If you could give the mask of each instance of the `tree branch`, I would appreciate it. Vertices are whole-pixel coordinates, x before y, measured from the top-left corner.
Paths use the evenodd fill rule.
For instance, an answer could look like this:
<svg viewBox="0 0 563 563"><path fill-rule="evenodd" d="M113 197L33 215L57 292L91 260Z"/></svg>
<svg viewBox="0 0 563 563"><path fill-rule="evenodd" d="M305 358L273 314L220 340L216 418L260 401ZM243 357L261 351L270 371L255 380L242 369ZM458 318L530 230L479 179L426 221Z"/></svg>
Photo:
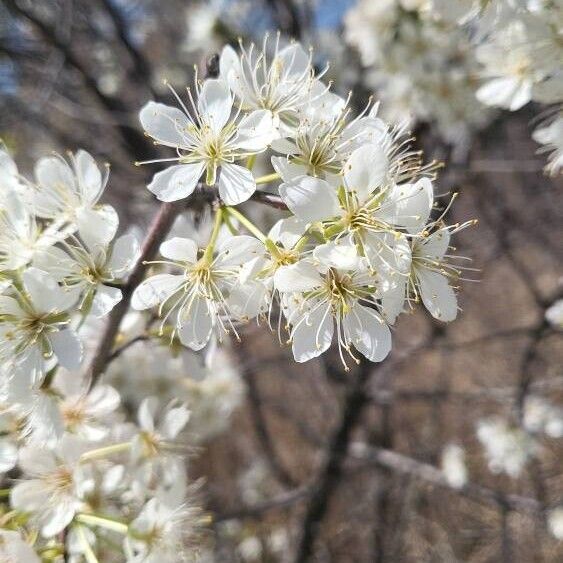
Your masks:
<svg viewBox="0 0 563 563"><path fill-rule="evenodd" d="M375 366L366 360L362 360L359 371L353 384L346 397L340 422L330 442L326 458L320 471L316 482L312 488L311 498L301 527L302 531L295 558L295 563L304 563L311 557L321 522L326 513L330 499L343 473L344 463L353 431L360 417L363 407L367 401L366 385Z"/></svg>

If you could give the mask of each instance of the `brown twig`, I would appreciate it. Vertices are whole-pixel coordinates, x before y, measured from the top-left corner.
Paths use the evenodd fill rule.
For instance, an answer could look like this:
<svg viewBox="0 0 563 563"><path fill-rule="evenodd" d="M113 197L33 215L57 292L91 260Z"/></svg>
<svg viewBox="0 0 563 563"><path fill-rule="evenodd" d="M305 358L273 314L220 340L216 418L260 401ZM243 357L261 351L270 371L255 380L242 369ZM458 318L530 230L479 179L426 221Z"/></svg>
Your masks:
<svg viewBox="0 0 563 563"><path fill-rule="evenodd" d="M108 321L99 343L88 371L90 378L90 386L94 385L105 369L113 351L113 346L122 320L129 308L134 289L141 283L148 267L146 262L153 259L177 216L186 205L185 200L171 203L163 203L152 222L142 248L140 257L128 280L127 284L122 288L123 298L110 313Z"/></svg>
<svg viewBox="0 0 563 563"><path fill-rule="evenodd" d="M326 456L316 481L312 487L311 498L302 523L302 531L294 561L298 563L303 563L309 560L313 552L315 541L319 531L320 524L326 513L329 501L340 480L344 467L344 463L353 431L360 417L363 407L367 401L366 385L374 368L373 364L365 360L360 365L359 371L346 397L340 422L330 442Z"/></svg>

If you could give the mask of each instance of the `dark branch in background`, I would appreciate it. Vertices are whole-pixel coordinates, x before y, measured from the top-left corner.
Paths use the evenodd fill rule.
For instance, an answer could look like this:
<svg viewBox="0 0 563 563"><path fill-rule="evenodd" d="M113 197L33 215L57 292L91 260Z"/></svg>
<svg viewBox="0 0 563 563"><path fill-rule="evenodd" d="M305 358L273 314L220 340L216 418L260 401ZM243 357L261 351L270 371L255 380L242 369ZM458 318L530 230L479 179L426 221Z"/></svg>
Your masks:
<svg viewBox="0 0 563 563"><path fill-rule="evenodd" d="M64 57L67 64L80 74L86 87L97 99L100 104L110 115L116 113L126 114L129 110L119 99L107 96L99 89L97 81L82 61L76 57L70 45L66 42L59 38L53 27L49 25L31 12L19 6L15 0L5 0L5 4L14 16L23 18L29 22L32 26L43 38L46 43L60 52ZM141 132L134 127L118 122L116 127L120 134L131 155L135 160L139 158L152 158L157 154L153 144L147 140Z"/></svg>
<svg viewBox="0 0 563 563"><path fill-rule="evenodd" d="M498 491L473 483L467 483L463 488L458 488L451 485L442 471L435 467L394 451L371 447L363 443L351 443L349 455L343 467L343 473L354 472L358 470L364 470L373 466L390 471L397 475L403 475L418 480L422 483L444 489L473 501L490 505L501 510L508 510L524 514L539 515L542 511L542 505L534 498L513 494L504 494ZM256 504L217 514L213 519L215 523L239 519L262 519L264 513L281 508L286 508L312 496L315 490L313 486L297 488Z"/></svg>
<svg viewBox="0 0 563 563"><path fill-rule="evenodd" d="M301 17L299 9L293 0L266 0L266 3L271 10L276 27L285 34L297 39L302 38L303 30L301 23Z"/></svg>
<svg viewBox="0 0 563 563"><path fill-rule="evenodd" d="M345 398L341 419L327 449L327 454L315 483L313 484L311 498L305 514L301 528L302 531L295 558L295 563L304 563L312 556L315 541L318 535L321 523L327 511L330 499L340 480L344 469L344 463L353 431L361 415L362 409L367 401L366 387L374 367L368 360L362 360L357 375Z"/></svg>
<svg viewBox="0 0 563 563"><path fill-rule="evenodd" d="M103 8L112 20L116 33L120 41L129 55L133 63L132 74L138 84L143 85L149 90L155 98L156 94L152 87L151 79L152 73L151 66L143 54L131 41L127 24L120 10L114 4L113 0L98 0Z"/></svg>
<svg viewBox="0 0 563 563"><path fill-rule="evenodd" d="M247 386L247 393L250 409L250 413L258 440L266 458L266 460L274 477L282 484L287 487L296 487L296 481L286 469L280 460L272 437L268 428L267 421L263 411L262 401L259 390L257 380L257 374L254 369L250 368L243 373L244 380Z"/></svg>

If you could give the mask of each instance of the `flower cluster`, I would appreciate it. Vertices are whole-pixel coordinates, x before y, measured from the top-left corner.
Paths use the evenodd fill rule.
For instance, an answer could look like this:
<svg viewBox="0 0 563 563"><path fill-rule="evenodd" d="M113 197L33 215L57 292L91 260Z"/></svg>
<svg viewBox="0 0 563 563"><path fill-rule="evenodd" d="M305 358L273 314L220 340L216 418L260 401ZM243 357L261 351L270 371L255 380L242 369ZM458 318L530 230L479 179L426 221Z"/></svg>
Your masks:
<svg viewBox="0 0 563 563"><path fill-rule="evenodd" d="M494 14L495 32L490 29L491 14L483 14L479 25L485 28L482 34L484 38L475 51L482 66L482 76L487 80L476 92L477 98L486 105L499 107L514 111L533 101L543 104L555 104L533 134L534 140L544 146L539 152L551 152L546 170L554 176L563 169L563 121L561 106L563 99L561 62L563 55L562 29L563 15L563 5L559 2L545 1L508 4Z"/></svg>
<svg viewBox="0 0 563 563"><path fill-rule="evenodd" d="M491 113L475 99L475 89L478 82L479 66L474 47L464 27L457 24L458 14L450 13L451 9L463 3L401 0L388 0L377 2L362 0L349 11L345 19L345 37L348 43L359 51L362 64L367 68L366 81L380 95L389 116L395 120L410 116L416 121L435 123L439 133L448 142L455 144L467 144L472 133L490 122Z"/></svg>
<svg viewBox="0 0 563 563"><path fill-rule="evenodd" d="M531 101L553 105L532 137L543 146L540 152L551 152L546 171L554 175L561 171L563 159L563 119L561 115L561 59L563 55L561 36L562 3L549 0L516 2L511 0L493 2L426 0L386 0L380 3L363 0L351 9L345 19L346 40L359 51L363 65L368 68L367 80L379 93L395 116L412 115L417 121L434 122L440 134L446 141L454 144L466 141L471 132L488 124L492 114L486 107L495 107L516 111Z"/></svg>
<svg viewBox="0 0 563 563"><path fill-rule="evenodd" d="M178 96L179 108L148 102L139 117L149 135L176 150L178 163L156 174L149 187L161 200L179 200L193 192L202 176L201 189L218 188L214 227L204 247L187 237L172 237L159 247L163 259L153 265L159 270L140 285L133 295L133 307L139 310L157 308L163 332L169 325L182 343L196 351L229 332L237 334L240 323L256 317L272 317L278 305L285 320L296 361L303 362L324 353L335 339L342 362L359 361L357 352L374 362L384 360L391 348L390 327L400 313L420 300L438 320L451 321L457 316L456 285L463 271L449 251L451 235L468 224L448 226L443 222L444 211L436 212L433 183L435 164L423 166L420 153L410 148L404 126L390 126L377 116L378 105L369 106L359 115L352 118L349 101L334 95L315 73L310 56L296 42L280 49L278 37L271 55L266 44L260 53L253 46L238 53L226 46L220 56L220 77L197 83L198 100L193 100L188 90L189 109ZM279 204L291 212L265 233L233 205L264 194L256 191L258 185L266 183L275 188ZM251 170L259 152L271 162L274 172L256 179Z"/></svg>
<svg viewBox="0 0 563 563"><path fill-rule="evenodd" d="M471 223L449 225L443 220L451 202L436 201L433 182L437 164L424 165L404 125L390 126L378 116L378 104L370 103L356 116L350 101L334 94L313 67L312 55L295 42L282 46L280 36L261 47L223 48L218 78L197 79L185 102L172 88L178 108L150 101L140 112L141 125L156 143L172 149L171 157L150 162L172 164L155 174L148 187L166 210L177 210L179 215L171 231L152 229L147 240L158 236L160 258L151 261L154 242L141 246L130 232L117 237L118 217L112 206L100 202L109 177L86 151L39 159L32 181L21 175L7 151L0 151L0 364L0 470L8 487L3 490L9 508L2 518L1 556L30 560L161 562L182 561L204 518L192 497L194 486L187 481L184 432L188 419L192 442L201 442L222 430L243 396L243 387L222 343L228 333L238 337L242 323L263 319L291 344L295 361L305 362L327 351L333 343L346 370L361 357L380 362L391 352L391 327L399 315L421 301L434 318L447 322L457 318L456 288L464 270L450 250L450 236ZM285 211L264 229L252 220L246 204L253 199ZM256 167L270 167L265 175L255 176ZM169 204L184 199L185 206Z"/></svg>
<svg viewBox="0 0 563 563"><path fill-rule="evenodd" d="M188 405L200 419L191 424L201 440L209 436L208 418L219 417L213 426L220 429L241 398L242 387L226 357L217 357L212 367L205 367L199 359L191 357L193 384L188 383L184 364L181 376L176 369L177 388L184 384L185 392L161 393L160 373L150 373L152 387L138 388L142 395L130 400L131 377L142 361L129 355L124 378L114 377L120 362L111 365L105 380L92 386L86 366L99 341L100 329L122 297L122 285L139 257L139 246L133 234L117 236L118 218L113 207L99 202L109 177L84 150L68 156L68 160L56 155L38 160L33 182L24 178L7 152L2 149L0 260L0 417L2 432L0 440L0 477L8 488L1 490L10 507L3 512L0 551L0 559L12 561L58 561L63 554L70 561L178 561L178 553L185 553L185 543L194 539L203 517L192 499L194 487L187 482L185 463L186 446L178 439L190 416ZM146 319L125 320L118 339L126 345L145 332Z"/></svg>
<svg viewBox="0 0 563 563"><path fill-rule="evenodd" d="M82 345L75 328L90 315L104 318L123 297L118 283L125 278L137 259L139 248L135 237L127 234L116 238L118 217L112 206L98 203L109 178L88 153L81 150L65 159L57 155L40 159L36 164L34 181L23 179L7 152L1 151L3 200L0 204L2 227L0 234L0 275L2 279L2 293L0 297L0 358L2 362L2 393L25 413L35 392L48 383L57 367L76 370L82 361Z"/></svg>

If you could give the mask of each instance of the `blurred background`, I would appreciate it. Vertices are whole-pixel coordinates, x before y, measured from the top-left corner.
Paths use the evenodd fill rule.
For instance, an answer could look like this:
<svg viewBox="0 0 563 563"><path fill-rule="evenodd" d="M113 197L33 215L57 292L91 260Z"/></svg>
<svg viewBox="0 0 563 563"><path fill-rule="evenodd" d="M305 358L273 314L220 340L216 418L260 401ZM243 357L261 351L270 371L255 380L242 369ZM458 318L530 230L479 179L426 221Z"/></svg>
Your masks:
<svg viewBox="0 0 563 563"><path fill-rule="evenodd" d="M423 1L402 2L399 15L391 10L390 0L356 3L351 0L266 0L193 2L176 0L58 0L47 1L0 0L0 135L24 173L32 172L34 158L81 147L112 166L107 198L119 211L123 228L145 229L158 204L144 187L155 170L132 165L159 153L139 128L138 111L149 98L173 104L165 79L179 91L192 83L196 64L202 73L225 43L263 41L266 33L281 33L314 48L314 61L342 96L354 89L354 107L362 108L371 94L382 101L381 112L391 120L410 118L417 145L424 149L427 158L446 162L437 182L437 193L460 193L449 215L449 223L477 218L480 224L457 235L457 250L479 269L460 290L461 315L453 325L441 325L422 312L402 316L395 329L393 352L385 362L342 373L338 359L330 355L298 366L265 324L245 327L242 343L229 346L227 367L219 364L215 378L186 386L197 416L190 476L203 479L202 501L213 519L199 554L204 561L431 562L557 562L563 556L563 427L563 347L561 313L552 307L563 295L563 195L561 180L544 175L545 157L530 136L539 108L530 103L518 112L494 111L478 103L474 95L479 69L457 25L443 21L420 24L377 23L381 10L410 23ZM134 387L141 372L130 361L110 375ZM168 363L145 357L143 369L165 373ZM281 214L266 208L255 213L266 225ZM141 343L136 359L148 353Z"/></svg>

